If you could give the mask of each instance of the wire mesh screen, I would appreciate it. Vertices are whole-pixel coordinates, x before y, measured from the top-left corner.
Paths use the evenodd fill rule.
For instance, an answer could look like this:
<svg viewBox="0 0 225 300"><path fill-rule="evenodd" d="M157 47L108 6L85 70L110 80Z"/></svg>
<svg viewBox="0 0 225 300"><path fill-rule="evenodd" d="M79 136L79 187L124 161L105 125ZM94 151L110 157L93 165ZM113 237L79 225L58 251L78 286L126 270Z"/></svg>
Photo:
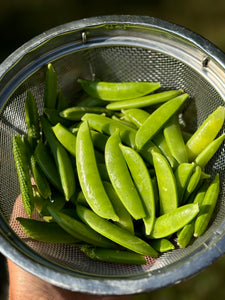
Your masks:
<svg viewBox="0 0 225 300"><path fill-rule="evenodd" d="M93 261L83 255L81 251L74 246L40 243L27 238L15 218L21 216L26 216L22 207L17 176L12 153L12 137L18 133L22 133L26 131L24 111L24 102L27 90L31 90L37 100L39 113L42 114L42 103L44 91L45 67L43 67L34 74L25 80L21 86L16 90L4 106L0 114L0 138L1 142L0 153L0 209L12 228L23 241L47 260L51 260L67 269L89 274L107 276L128 276L156 270L163 272L163 268L188 256L196 254L196 250L207 247L206 241L215 235L218 227L225 217L224 192L224 147L220 150L210 162L207 171L214 176L217 172L220 173L222 185L218 204L211 225L205 234L185 249L177 249L161 255L156 259L149 258L146 266L137 266L106 263ZM84 49L62 57L53 62L55 68L58 75L58 83L67 97L72 101L78 87L76 80L78 76L89 79L95 77L105 81L159 81L164 89L181 88L190 95L191 100L183 116L183 121L187 129L193 132L213 110L224 103L217 91L201 76L194 69L173 57L149 49L127 46L114 46L112 47L100 47ZM39 214L35 213L33 217L39 219Z"/></svg>

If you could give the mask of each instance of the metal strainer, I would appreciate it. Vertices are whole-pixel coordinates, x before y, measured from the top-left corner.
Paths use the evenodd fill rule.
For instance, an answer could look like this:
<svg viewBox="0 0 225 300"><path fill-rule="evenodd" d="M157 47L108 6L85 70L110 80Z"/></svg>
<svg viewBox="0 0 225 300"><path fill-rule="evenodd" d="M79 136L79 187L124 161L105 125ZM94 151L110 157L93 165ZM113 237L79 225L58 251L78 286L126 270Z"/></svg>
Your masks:
<svg viewBox="0 0 225 300"><path fill-rule="evenodd" d="M75 247L64 245L51 245L33 241L25 237L15 218L24 214L19 196L19 186L12 153L12 137L16 134L25 132L24 100L28 89L32 91L37 100L41 114L46 66L47 62L53 62L59 78L59 85L68 98L73 98L77 88L76 79L80 77L92 79L95 75L105 81L159 81L163 88L180 88L189 93L193 101L184 114L184 122L189 130L194 130L214 110L220 105L224 105L225 93L225 55L207 40L185 28L155 18L139 16L121 16L102 16L68 23L41 34L21 47L5 60L0 67L0 224L0 250L4 255L29 272L53 284L74 291L103 295L122 295L148 292L174 284L192 276L211 264L225 252L225 164L224 147L219 151L209 164L207 171L213 175L220 173L222 185L218 204L212 221L206 233L184 249L177 249L161 255L158 259L149 259L146 266L138 266L106 263L93 261L87 258Z"/></svg>

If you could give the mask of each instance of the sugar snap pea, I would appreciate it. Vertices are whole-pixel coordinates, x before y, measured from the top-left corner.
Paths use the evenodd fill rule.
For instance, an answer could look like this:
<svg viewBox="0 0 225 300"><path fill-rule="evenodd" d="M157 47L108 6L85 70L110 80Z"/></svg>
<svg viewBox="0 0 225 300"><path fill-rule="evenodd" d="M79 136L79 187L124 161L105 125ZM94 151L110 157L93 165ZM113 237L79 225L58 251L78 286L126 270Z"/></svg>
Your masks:
<svg viewBox="0 0 225 300"><path fill-rule="evenodd" d="M91 228L107 238L120 245L128 249L140 254L155 257L159 256L158 255L157 251L152 248L148 243L136 236L132 234L128 231L116 225L107 220L100 217L91 210L78 204L77 209L78 216L82 219L84 223L88 224Z"/></svg>
<svg viewBox="0 0 225 300"><path fill-rule="evenodd" d="M64 118L73 121L80 121L83 116L87 113L104 114L108 116L112 116L113 113L109 110L103 107L83 107L73 106L75 107L70 107L60 112L59 115Z"/></svg>
<svg viewBox="0 0 225 300"><path fill-rule="evenodd" d="M152 239L151 241L151 245L154 249L160 253L166 252L171 250L175 249L175 247L173 243L169 240L165 238L160 238L162 239Z"/></svg>
<svg viewBox="0 0 225 300"><path fill-rule="evenodd" d="M185 203L186 202L188 198L191 194L196 188L197 187L199 182L201 178L201 174L202 172L201 167L200 167L197 165L194 170L193 173L190 178L185 191L184 194L183 199L183 203Z"/></svg>
<svg viewBox="0 0 225 300"><path fill-rule="evenodd" d="M168 213L162 215L156 218L150 237L151 238L164 238L176 232L182 228L192 220L199 212L199 208L198 204L188 204L181 206Z"/></svg>
<svg viewBox="0 0 225 300"><path fill-rule="evenodd" d="M99 215L105 218L114 220L118 220L118 216L116 214L108 196L104 188L99 172L95 157L94 149L92 141L89 127L87 121L86 121L81 124L78 131L76 146L76 162L79 181L83 192L86 199L91 208Z"/></svg>
<svg viewBox="0 0 225 300"><path fill-rule="evenodd" d="M79 107L102 107L107 105L108 103L108 101L106 101L96 98L89 96L87 96L83 98L77 103L78 108Z"/></svg>
<svg viewBox="0 0 225 300"><path fill-rule="evenodd" d="M188 156L189 161L193 161L199 153L201 153L209 143L213 141L213 140L217 135L222 127L224 123L225 117L225 107L221 106L220 106L210 114L198 128L187 142L186 145Z"/></svg>
<svg viewBox="0 0 225 300"><path fill-rule="evenodd" d="M90 96L98 98L104 100L108 100L112 101L129 99L145 95L152 92L156 90L160 87L160 82L109 82L95 81L87 80L79 78L78 81L82 86L82 87Z"/></svg>
<svg viewBox="0 0 225 300"><path fill-rule="evenodd" d="M85 246L81 246L81 250L89 257L94 260L96 260L108 262L125 264L142 265L146 264L147 262L144 256L140 254L128 251L123 250L111 249L107 249L96 247Z"/></svg>
<svg viewBox="0 0 225 300"><path fill-rule="evenodd" d="M118 129L114 134L110 136L106 144L105 151L105 161L107 170L112 184L114 188L122 202L125 207L134 219L141 219L145 217L145 213L142 202L134 183L132 179L127 166L119 145L121 141Z"/></svg>
<svg viewBox="0 0 225 300"><path fill-rule="evenodd" d="M129 120L139 128L149 116L149 113L146 111L142 109L136 108L132 108L130 109L126 109L122 110L123 113L128 120Z"/></svg>
<svg viewBox="0 0 225 300"><path fill-rule="evenodd" d="M76 155L76 137L73 133L69 132L71 131L65 127L60 123L57 123L52 129L56 137L60 143L64 146L66 150L74 156Z"/></svg>
<svg viewBox="0 0 225 300"><path fill-rule="evenodd" d="M165 91L160 93L156 93L145 96L127 100L120 101L116 102L114 101L106 106L107 109L112 110L117 110L133 108L139 108L146 107L163 103L181 94L182 90L171 90L169 91Z"/></svg>
<svg viewBox="0 0 225 300"><path fill-rule="evenodd" d="M52 64L50 63L48 63L46 73L45 85L44 98L44 107L52 109L55 109L56 107L57 95L57 74Z"/></svg>
<svg viewBox="0 0 225 300"><path fill-rule="evenodd" d="M139 150L145 145L147 141L151 139L173 115L179 111L186 100L188 99L189 95L186 93L183 94L178 96L172 99L165 103L164 103L158 108L149 116L138 130L135 138L135 142L136 146Z"/></svg>
<svg viewBox="0 0 225 300"><path fill-rule="evenodd" d="M150 235L155 219L155 204L154 193L152 184L150 176L147 168L141 156L133 149L127 146L120 144L120 148L122 152L127 164L132 177L143 203L146 215L143 220L145 227L145 231L146 235Z"/></svg>
<svg viewBox="0 0 225 300"><path fill-rule="evenodd" d="M56 109L44 108L44 114L48 119L53 126L57 124L58 123L62 124L63 126L67 127L71 126L73 122L64 118L63 118L59 115L59 111Z"/></svg>

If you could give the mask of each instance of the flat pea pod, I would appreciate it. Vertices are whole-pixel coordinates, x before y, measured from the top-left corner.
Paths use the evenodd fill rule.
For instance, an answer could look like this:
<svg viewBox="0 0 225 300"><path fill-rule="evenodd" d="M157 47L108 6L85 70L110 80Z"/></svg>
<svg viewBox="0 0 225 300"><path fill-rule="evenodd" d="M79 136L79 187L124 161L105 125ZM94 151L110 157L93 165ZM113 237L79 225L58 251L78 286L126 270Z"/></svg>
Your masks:
<svg viewBox="0 0 225 300"><path fill-rule="evenodd" d="M81 188L88 203L93 210L100 216L107 219L118 220L118 216L116 214L108 196L104 188L99 172L96 160L95 155L93 144L89 127L87 121L85 121L80 125L77 136L76 149L76 161L78 176Z"/></svg>
<svg viewBox="0 0 225 300"><path fill-rule="evenodd" d="M58 140L65 148L65 149L75 157L76 155L76 137L70 130L65 127L60 123L57 123L52 129L55 135Z"/></svg>
<svg viewBox="0 0 225 300"><path fill-rule="evenodd" d="M158 253L146 242L138 237L132 234L128 231L114 224L107 220L100 217L91 210L80 205L77 205L77 213L81 220L88 225L94 230L107 238L120 245L130 250L140 254L148 256L157 257Z"/></svg>
<svg viewBox="0 0 225 300"><path fill-rule="evenodd" d="M119 220L115 222L118 226L127 230L131 233L134 234L134 228L133 221L131 216L126 209L119 198L110 182L103 181L103 184L114 208L119 218Z"/></svg>
<svg viewBox="0 0 225 300"><path fill-rule="evenodd" d="M49 211L55 222L64 230L75 238L82 241L92 245L107 248L113 248L117 245L110 240L109 240L82 222L78 220L71 216L56 210L52 208L48 208Z"/></svg>
<svg viewBox="0 0 225 300"><path fill-rule="evenodd" d="M40 138L40 132L39 119L39 115L36 100L34 96L30 90L27 91L27 96L25 100L25 117L26 121L27 133L28 141L32 149L34 149L36 146L37 142Z"/></svg>
<svg viewBox="0 0 225 300"><path fill-rule="evenodd" d="M53 222L49 222L39 221L34 219L30 219L19 217L15 218L20 224L23 230L29 237L38 241L45 242L45 243L70 244L75 244L79 242L79 240L66 232L66 231L61 228L57 223Z"/></svg>
<svg viewBox="0 0 225 300"><path fill-rule="evenodd" d="M51 184L58 189L58 190L63 192L61 183L58 170L52 156L45 145L40 141L39 141L35 149L34 154L36 160L41 169Z"/></svg>
<svg viewBox="0 0 225 300"><path fill-rule="evenodd" d="M198 204L188 204L181 206L166 214L159 216L155 221L152 232L151 233L150 238L154 238L156 239L160 238L164 238L176 232L182 228L187 224L193 219L194 219L199 212L199 208Z"/></svg>
<svg viewBox="0 0 225 300"><path fill-rule="evenodd" d="M69 200L75 192L76 188L75 173L73 168L72 165L70 157L68 153L65 149L59 142L53 132L52 127L49 121L43 116L41 116L41 122L43 131L50 147L56 163L60 178L62 186L62 187L66 200L69 201Z"/></svg>
<svg viewBox="0 0 225 300"><path fill-rule="evenodd" d="M177 114L173 116L172 116L166 124L165 124L163 132L169 149L172 155L180 165L182 163L188 162L188 159L186 147L181 130L180 124L179 123L178 116Z"/></svg>
<svg viewBox="0 0 225 300"><path fill-rule="evenodd" d="M22 200L24 208L30 218L32 214L34 209L34 198L29 170L29 164L27 160L27 155L26 150L24 144L20 135L15 135L12 140L13 154L18 177Z"/></svg>
<svg viewBox="0 0 225 300"><path fill-rule="evenodd" d="M195 165L194 163L181 163L183 164L179 164L174 173L176 181L178 198L178 204L181 205L182 203L183 196L189 181L194 169Z"/></svg>
<svg viewBox="0 0 225 300"><path fill-rule="evenodd" d="M220 181L219 174L217 174L212 182L209 186L205 194L205 196L200 207L200 211L198 216L195 222L195 226L194 235L196 237L201 236L206 230L210 220L211 220L212 215L216 205L219 194L220 188Z"/></svg>
<svg viewBox="0 0 225 300"><path fill-rule="evenodd" d="M81 246L81 250L83 251L85 255L94 260L109 262L114 263L128 264L137 265L143 265L147 263L147 262L144 256L140 254L128 251L123 250L111 249L106 249L94 247L86 246Z"/></svg>
<svg viewBox="0 0 225 300"><path fill-rule="evenodd" d="M216 110L212 112L198 128L187 142L186 145L188 156L188 158L190 162L194 160L198 154L202 152L209 143L213 141L213 140L217 135L222 127L224 123L225 115L225 107L219 106Z"/></svg>
<svg viewBox="0 0 225 300"><path fill-rule="evenodd" d="M119 129L122 142L125 144L134 148L135 144L135 136L137 131L134 129L117 120L114 120L110 118L100 115L86 113L82 118L83 121L87 120L90 127L91 128L95 130L106 134L110 136L111 135L117 130L117 127Z"/></svg>
<svg viewBox="0 0 225 300"><path fill-rule="evenodd" d="M155 219L155 204L154 193L152 184L149 172L141 156L133 149L127 146L120 144L120 148L128 166L130 172L133 180L141 198L145 211L146 215L143 220L145 227L145 231L146 235L150 235Z"/></svg>
<svg viewBox="0 0 225 300"><path fill-rule="evenodd" d="M59 115L63 118L73 121L80 121L83 116L87 113L104 114L108 116L112 116L112 112L104 107L80 107L76 106L74 107L70 107L60 112Z"/></svg>
<svg viewBox="0 0 225 300"><path fill-rule="evenodd" d="M81 85L88 95L104 100L115 101L129 99L145 95L150 93L156 90L160 87L160 82L113 82L95 81L87 80L79 78L78 81Z"/></svg>
<svg viewBox="0 0 225 300"><path fill-rule="evenodd" d="M138 108L131 108L129 109L123 109L122 111L125 117L131 122L139 128L149 116L149 113L146 111L142 109Z"/></svg>
<svg viewBox="0 0 225 300"><path fill-rule="evenodd" d="M190 178L185 191L184 194L183 199L183 203L185 203L186 202L188 198L191 194L197 187L199 182L200 182L202 171L200 166L199 168L198 164L193 172L193 173Z"/></svg>
<svg viewBox="0 0 225 300"><path fill-rule="evenodd" d="M186 93L183 94L178 96L164 103L159 107L149 116L138 130L136 135L135 142L137 149L140 150L147 142L149 140L155 135L172 116L179 111L186 100L188 99L189 95Z"/></svg>
<svg viewBox="0 0 225 300"><path fill-rule="evenodd" d="M151 245L157 252L161 253L169 251L175 249L175 247L173 243L172 242L165 238L160 238L162 239L152 239L151 241Z"/></svg>
<svg viewBox="0 0 225 300"><path fill-rule="evenodd" d="M217 151L221 145L225 138L225 134L221 134L219 137L214 140L209 144L208 145L205 149L200 152L195 159L195 163L201 167L203 170L205 166L206 166L209 161Z"/></svg>
<svg viewBox="0 0 225 300"><path fill-rule="evenodd" d="M153 151L152 153L153 157L153 161L156 174L156 177L158 185L159 194L160 212L161 215L165 214L177 208L178 206L178 197L177 193L176 180L173 171L166 158L161 154Z"/></svg>
<svg viewBox="0 0 225 300"><path fill-rule="evenodd" d="M143 205L140 197L133 181L130 174L125 160L119 145L121 141L118 129L114 134L110 136L106 144L105 151L105 162L106 166L109 176L111 182L115 190L123 204L128 211L134 219L141 219L145 217L145 213Z"/></svg>
<svg viewBox="0 0 225 300"><path fill-rule="evenodd" d="M136 108L149 107L149 106L161 104L181 94L182 90L169 90L171 91L166 91L158 93L156 93L145 96L132 99L115 102L115 101L107 105L106 108L110 110L119 110L123 109Z"/></svg>
<svg viewBox="0 0 225 300"><path fill-rule="evenodd" d="M45 83L44 98L44 107L52 109L54 109L56 108L57 96L57 74L52 64L48 62L47 66Z"/></svg>

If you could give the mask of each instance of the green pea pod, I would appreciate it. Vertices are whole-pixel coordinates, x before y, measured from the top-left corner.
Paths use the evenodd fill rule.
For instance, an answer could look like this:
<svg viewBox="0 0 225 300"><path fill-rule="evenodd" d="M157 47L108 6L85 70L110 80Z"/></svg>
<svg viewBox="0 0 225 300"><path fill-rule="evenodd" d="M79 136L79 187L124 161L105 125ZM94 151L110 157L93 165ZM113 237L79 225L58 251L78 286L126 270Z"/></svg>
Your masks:
<svg viewBox="0 0 225 300"><path fill-rule="evenodd" d="M35 149L34 154L36 160L41 169L50 183L60 191L63 191L58 171L55 163L53 158L51 154L43 143L39 141Z"/></svg>
<svg viewBox="0 0 225 300"><path fill-rule="evenodd" d="M198 154L200 154L206 147L217 135L222 127L224 123L225 117L225 107L220 106L214 111L212 112L198 128L195 132L187 142L186 145L188 156L188 158L190 162L194 160Z"/></svg>
<svg viewBox="0 0 225 300"><path fill-rule="evenodd" d="M162 153L162 152L159 148L153 141L149 140L142 148L142 149L138 151L146 162L153 166L153 162L152 151L160 153Z"/></svg>
<svg viewBox="0 0 225 300"><path fill-rule="evenodd" d="M27 160L27 155L26 150L24 144L20 135L15 135L12 140L13 152L14 159L18 177L21 195L24 208L27 213L30 218L32 214L34 209L34 198L31 181L29 170L29 164Z"/></svg>
<svg viewBox="0 0 225 300"><path fill-rule="evenodd" d="M150 238L154 238L157 239L167 237L176 232L182 228L187 224L191 222L199 212L199 208L198 204L188 204L181 206L166 214L159 216L155 221L152 232L151 233Z"/></svg>
<svg viewBox="0 0 225 300"><path fill-rule="evenodd" d="M73 121L80 121L83 116L87 113L102 114L104 114L108 116L112 116L112 112L109 110L103 107L80 107L76 106L74 107L70 107L60 112L59 115L64 118Z"/></svg>
<svg viewBox="0 0 225 300"><path fill-rule="evenodd" d="M221 145L225 138L225 134L223 134L221 135L210 143L206 148L199 153L195 159L195 163L201 167L203 169L209 161L217 151Z"/></svg>
<svg viewBox="0 0 225 300"><path fill-rule="evenodd" d="M145 231L146 235L150 235L155 219L155 204L154 193L150 175L146 166L141 156L133 149L127 146L120 144L120 148L122 152L127 164L133 180L141 198L143 203L146 215L143 220L145 227Z"/></svg>
<svg viewBox="0 0 225 300"><path fill-rule="evenodd" d="M180 125L178 119L178 115L173 115L170 119L165 125L163 132L169 149L172 155L176 160L179 164L188 162L188 159L186 147L182 134Z"/></svg>
<svg viewBox="0 0 225 300"><path fill-rule="evenodd" d="M105 237L122 246L137 253L148 256L157 257L158 255L157 251L154 250L149 244L138 237L134 235L125 229L122 228L115 224L114 224L107 220L100 217L91 210L80 205L77 205L77 213L81 220L88 225L94 230Z"/></svg>
<svg viewBox="0 0 225 300"><path fill-rule="evenodd" d="M69 105L69 101L68 100L64 95L61 88L60 88L57 93L56 106L56 110L61 111L66 109L66 107L67 109Z"/></svg>
<svg viewBox="0 0 225 300"><path fill-rule="evenodd" d="M52 64L50 63L48 63L47 67L45 84L44 99L44 107L52 109L54 109L56 108L57 96L57 74L54 69Z"/></svg>
<svg viewBox="0 0 225 300"><path fill-rule="evenodd" d="M137 149L141 149L147 142L149 140L155 135L172 116L180 110L182 106L189 96L189 95L185 93L174 98L163 104L159 107L149 116L138 130L136 135L135 142Z"/></svg>
<svg viewBox="0 0 225 300"><path fill-rule="evenodd" d="M80 241L62 229L57 223L53 222L47 222L30 219L19 217L15 218L20 224L24 232L30 237L38 241L49 243L70 244L74 244Z"/></svg>
<svg viewBox="0 0 225 300"><path fill-rule="evenodd" d="M99 107L106 106L108 103L108 101L106 101L96 98L89 96L86 97L81 99L77 104L78 107Z"/></svg>
<svg viewBox="0 0 225 300"><path fill-rule="evenodd" d="M166 158L161 154L156 152L152 152L153 157L153 161L155 169L158 186L159 194L160 210L160 214L162 215L167 213L177 208L178 204L178 199L176 183L175 177L171 168Z"/></svg>
<svg viewBox="0 0 225 300"><path fill-rule="evenodd" d="M132 179L127 166L121 150L119 146L121 141L118 129L114 134L110 136L106 144L105 151L105 161L107 170L112 184L115 190L123 204L128 211L134 219L141 219L145 217L145 213L142 202L134 183Z"/></svg>
<svg viewBox="0 0 225 300"><path fill-rule="evenodd" d="M77 135L76 150L76 160L78 176L81 188L88 203L93 210L99 215L104 218L115 220L118 220L118 216L116 214L108 196L105 190L101 179L96 161L95 154L90 131L87 121L86 121L81 124Z"/></svg>
<svg viewBox="0 0 225 300"><path fill-rule="evenodd" d="M163 238L159 239L155 239L151 240L151 245L156 251L161 253L169 251L175 249L175 248L174 244L167 239L166 238Z"/></svg>
<svg viewBox="0 0 225 300"><path fill-rule="evenodd" d="M70 130L63 126L63 125L59 123L52 127L52 129L56 137L60 143L64 146L66 150L74 156L76 155L76 137L72 132L71 134Z"/></svg>
<svg viewBox="0 0 225 300"><path fill-rule="evenodd" d="M79 78L78 81L86 92L90 96L104 100L114 101L123 100L129 99L146 95L156 90L160 87L160 82L109 82L95 81L87 80Z"/></svg>
<svg viewBox="0 0 225 300"><path fill-rule="evenodd" d="M131 122L129 120L122 118L124 117L119 117L115 115L111 115L113 116L111 117L113 120L117 120L125 125L130 127L136 130L137 129L136 125L135 125Z"/></svg>
<svg viewBox="0 0 225 300"><path fill-rule="evenodd" d="M199 166L196 166L194 171L190 178L190 179L187 185L186 189L184 193L183 199L183 203L185 203L191 194L195 190L198 185L199 181L200 182L202 170L201 169Z"/></svg>
<svg viewBox="0 0 225 300"><path fill-rule="evenodd" d="M94 147L98 150L104 152L106 143L108 138L108 136L102 133L92 130L91 131L91 135Z"/></svg>
<svg viewBox="0 0 225 300"><path fill-rule="evenodd" d="M82 118L83 121L87 120L90 127L91 128L98 131L106 134L110 136L111 135L117 130L117 127L119 129L122 142L125 144L134 148L135 144L135 140L136 130L128 126L117 120L114 120L110 118L100 115L94 114L90 114L86 113Z"/></svg>
<svg viewBox="0 0 225 300"><path fill-rule="evenodd" d="M59 115L59 111L56 109L54 109L44 108L44 113L47 117L50 122L53 126L57 124L58 123L62 124L63 126L68 127L72 125L73 123L73 122L64 118L63 118Z"/></svg>
<svg viewBox="0 0 225 300"><path fill-rule="evenodd" d="M31 91L27 91L27 96L25 100L25 114L27 131L28 141L32 149L34 149L37 143L37 142L40 138L40 134L39 117L37 105L36 100L34 96Z"/></svg>
<svg viewBox="0 0 225 300"><path fill-rule="evenodd" d="M144 256L140 254L127 251L123 250L109 249L95 248L88 246L82 246L81 249L84 253L85 255L94 260L109 262L114 263L130 264L137 265L143 265L147 263L147 262Z"/></svg>
<svg viewBox="0 0 225 300"><path fill-rule="evenodd" d="M195 222L195 226L194 235L196 237L201 236L206 230L210 220L211 220L212 215L216 205L219 194L220 188L220 181L219 174L217 174L212 182L209 186L205 194L205 196L200 207L200 211L198 216Z"/></svg>
<svg viewBox="0 0 225 300"><path fill-rule="evenodd" d="M65 205L66 201L64 195L60 194L55 192L55 193L52 194L51 198L45 199L45 200L40 211L40 215L42 218L48 216L48 217L51 216L49 212L48 208L52 208L58 211L60 211Z"/></svg>
<svg viewBox="0 0 225 300"><path fill-rule="evenodd" d="M57 224L64 230L75 238L77 239L85 242L92 245L107 248L114 248L116 245L110 240L109 240L82 222L66 214L56 210L52 208L48 208L49 211L51 215Z"/></svg>
<svg viewBox="0 0 225 300"><path fill-rule="evenodd" d="M122 203L115 191L110 182L103 182L105 188L108 195L119 218L119 220L115 223L119 226L127 230L131 233L134 234L134 230L133 221L130 215Z"/></svg>
<svg viewBox="0 0 225 300"><path fill-rule="evenodd" d="M149 107L149 106L161 104L181 94L182 90L173 90L169 91L166 91L145 96L127 100L115 102L113 102L107 105L106 108L112 110L117 110L135 108Z"/></svg>
<svg viewBox="0 0 225 300"><path fill-rule="evenodd" d="M149 113L146 111L142 109L136 108L132 108L130 109L126 109L122 110L123 113L127 119L139 128L149 116Z"/></svg>
<svg viewBox="0 0 225 300"><path fill-rule="evenodd" d="M30 161L31 165L31 171L33 175L34 179L34 181L41 196L45 199L46 199L51 196L51 189L48 181L38 164L36 159L34 155L31 155Z"/></svg>
<svg viewBox="0 0 225 300"><path fill-rule="evenodd" d="M178 197L178 204L181 205L182 203L183 196L186 189L189 181L194 169L195 165L194 163L183 163L179 165L178 166L174 173L176 181Z"/></svg>
<svg viewBox="0 0 225 300"><path fill-rule="evenodd" d="M55 136L50 123L44 116L41 116L41 122L44 133L52 152L57 167L61 182L64 194L67 201L69 201L69 200L75 192L76 189L75 174L74 170L72 166L70 158L68 153L65 149L59 142Z"/></svg>

